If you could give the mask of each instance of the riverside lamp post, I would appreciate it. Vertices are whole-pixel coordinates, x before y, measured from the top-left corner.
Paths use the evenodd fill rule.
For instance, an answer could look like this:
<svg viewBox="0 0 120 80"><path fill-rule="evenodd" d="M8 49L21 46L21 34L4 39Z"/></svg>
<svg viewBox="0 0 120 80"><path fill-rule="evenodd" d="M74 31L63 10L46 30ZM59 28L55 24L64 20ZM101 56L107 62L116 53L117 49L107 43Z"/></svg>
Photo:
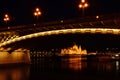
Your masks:
<svg viewBox="0 0 120 80"><path fill-rule="evenodd" d="M37 19L38 21L39 16L42 14L39 8L36 8L34 12L34 15Z"/></svg>
<svg viewBox="0 0 120 80"><path fill-rule="evenodd" d="M84 16L84 9L88 7L88 3L84 0L81 0L81 3L77 6L80 8L82 8L82 16Z"/></svg>
<svg viewBox="0 0 120 80"><path fill-rule="evenodd" d="M7 13L6 15L5 13L3 21L4 20L6 24L7 26L7 23L10 19Z"/></svg>

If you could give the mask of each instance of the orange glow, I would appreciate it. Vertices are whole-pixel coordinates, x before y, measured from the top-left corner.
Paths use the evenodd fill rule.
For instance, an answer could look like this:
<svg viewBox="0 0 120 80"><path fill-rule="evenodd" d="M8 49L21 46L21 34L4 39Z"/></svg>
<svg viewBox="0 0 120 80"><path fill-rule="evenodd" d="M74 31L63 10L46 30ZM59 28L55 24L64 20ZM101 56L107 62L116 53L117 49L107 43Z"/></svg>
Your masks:
<svg viewBox="0 0 120 80"><path fill-rule="evenodd" d="M88 3L85 2L85 0L81 0L81 2L78 6L79 8L83 8L88 7Z"/></svg>
<svg viewBox="0 0 120 80"><path fill-rule="evenodd" d="M39 8L36 8L36 11L40 11Z"/></svg>
<svg viewBox="0 0 120 80"><path fill-rule="evenodd" d="M40 13L42 12L38 12L38 15L42 14Z"/></svg>
<svg viewBox="0 0 120 80"><path fill-rule="evenodd" d="M34 13L35 17L37 14L35 11Z"/></svg>
<svg viewBox="0 0 120 80"><path fill-rule="evenodd" d="M86 0L81 0L82 3L86 2L84 1Z"/></svg>
<svg viewBox="0 0 120 80"><path fill-rule="evenodd" d="M62 63L62 67L64 67L67 68L65 67L72 69L72 70L76 70L77 71L87 67L87 62L84 62L80 60L83 58L79 57L71 57L67 58L62 58L62 61L63 61L70 64L65 65L67 64L63 63Z"/></svg>
<svg viewBox="0 0 120 80"><path fill-rule="evenodd" d="M29 64L30 62L30 57L29 50L24 51L20 49L14 50L16 51L11 52L11 53L10 55L8 51L4 51L7 49L3 50L0 52L0 64L7 64L20 63L25 63ZM2 48L1 47L1 49L2 49ZM8 50L9 50L9 49L8 48Z"/></svg>
<svg viewBox="0 0 120 80"><path fill-rule="evenodd" d="M9 20L9 18L6 18L6 20Z"/></svg>
<svg viewBox="0 0 120 80"><path fill-rule="evenodd" d="M70 61L68 62L72 64L69 64L69 68L76 70L81 70L82 69L82 65L81 58L69 58L68 60ZM78 65L78 63L79 63L79 64Z"/></svg>
<svg viewBox="0 0 120 80"><path fill-rule="evenodd" d="M97 20L99 17L100 16L96 16Z"/></svg>
<svg viewBox="0 0 120 80"><path fill-rule="evenodd" d="M5 14L5 17L8 17L8 14Z"/></svg>
<svg viewBox="0 0 120 80"><path fill-rule="evenodd" d="M80 3L79 8L82 8L82 5Z"/></svg>
<svg viewBox="0 0 120 80"><path fill-rule="evenodd" d="M0 80L28 80L29 78L30 67L28 66L24 66L20 67L22 66L19 67L17 66L18 67L14 66L11 67L7 66L4 68L0 69Z"/></svg>
<svg viewBox="0 0 120 80"><path fill-rule="evenodd" d="M38 16L42 14L39 8L36 8L34 14L34 16Z"/></svg>
<svg viewBox="0 0 120 80"><path fill-rule="evenodd" d="M67 54L77 54L86 55L87 54L87 50L82 50L81 45L79 48L76 44L74 45L73 46L66 49L61 49L61 53L62 55Z"/></svg>
<svg viewBox="0 0 120 80"><path fill-rule="evenodd" d="M86 3L85 2L84 7L88 7L88 4Z"/></svg>
<svg viewBox="0 0 120 80"><path fill-rule="evenodd" d="M2 20L6 21L6 22L10 20L9 16L7 15L9 14L5 14L4 19Z"/></svg>

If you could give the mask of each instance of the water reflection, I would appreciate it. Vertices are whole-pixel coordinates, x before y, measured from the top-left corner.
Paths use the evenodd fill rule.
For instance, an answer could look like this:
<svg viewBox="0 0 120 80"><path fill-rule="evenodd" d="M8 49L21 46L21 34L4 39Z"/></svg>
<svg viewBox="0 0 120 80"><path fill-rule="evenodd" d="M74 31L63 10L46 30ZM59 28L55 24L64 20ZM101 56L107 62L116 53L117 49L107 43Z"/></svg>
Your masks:
<svg viewBox="0 0 120 80"><path fill-rule="evenodd" d="M79 57L75 58L65 58L61 59L62 64L61 65L62 68L67 68L67 69L79 71L80 70L84 70L99 71L108 71L108 72L113 70L114 71L120 71L119 68L120 67L119 63L120 65L119 61L81 61L81 58L77 58Z"/></svg>
<svg viewBox="0 0 120 80"><path fill-rule="evenodd" d="M119 61L116 61L116 69L118 72L119 68L119 63L120 65Z"/></svg>
<svg viewBox="0 0 120 80"><path fill-rule="evenodd" d="M0 67L0 80L40 80L38 79L47 80L67 80L90 80L88 79L97 80L109 80L107 79L114 80L120 80L120 76L119 78L120 72L120 62L118 61L81 61L81 58L77 57L78 58L73 57L75 58L55 58L57 59L49 58L36 58L31 60L31 65L24 66L26 65L14 66Z"/></svg>
<svg viewBox="0 0 120 80"><path fill-rule="evenodd" d="M81 70L85 68L87 68L87 62L85 61L81 61L82 59L78 57L74 58L76 57L72 58L65 58L61 59L62 61L61 67L63 68L67 67L72 70L77 70L75 71L80 70Z"/></svg>
<svg viewBox="0 0 120 80"><path fill-rule="evenodd" d="M29 66L5 66L7 65L0 67L0 80L29 80L29 75L30 71L29 70Z"/></svg>
<svg viewBox="0 0 120 80"><path fill-rule="evenodd" d="M42 68L40 67L45 68L46 68L46 66L50 68L51 67L52 68L53 67L57 67L62 69L77 70L75 71L84 70L82 69L90 70L88 69L95 71L93 70L100 71L113 71L111 70L115 71L118 70L116 71L120 71L119 67L120 69L120 62L118 61L81 61L81 58L77 57L78 58L73 57L75 58L64 58L56 59L42 58L32 59L32 65L31 66L35 65L33 66L36 68L37 67L38 68Z"/></svg>
<svg viewBox="0 0 120 80"><path fill-rule="evenodd" d="M37 59L32 59L34 60L32 65L31 66L31 72L32 74L31 79L34 80L34 78L42 78L42 80L50 79L55 80L59 79L60 80L67 80L65 79L72 80L81 80L79 79L86 80L90 79L97 80L109 80L107 79L114 80L118 80L120 79L119 74L120 76L120 68L119 70L120 66L118 65L120 65L119 61L81 61L81 58L77 57L78 58L73 57L75 58L65 58L53 59L49 58ZM37 61L39 62L36 62Z"/></svg>

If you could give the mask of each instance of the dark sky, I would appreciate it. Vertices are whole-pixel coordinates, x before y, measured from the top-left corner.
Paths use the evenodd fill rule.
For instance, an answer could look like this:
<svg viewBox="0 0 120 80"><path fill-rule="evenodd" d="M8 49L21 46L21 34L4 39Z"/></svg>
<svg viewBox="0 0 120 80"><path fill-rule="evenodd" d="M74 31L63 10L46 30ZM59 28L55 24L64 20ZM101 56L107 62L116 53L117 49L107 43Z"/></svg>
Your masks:
<svg viewBox="0 0 120 80"><path fill-rule="evenodd" d="M81 17L82 13L82 10L78 8L78 4L80 3L80 0L0 0L0 25L4 25L5 23L3 21L4 14L7 13L10 15L11 19L11 21L7 24L11 25L15 25L28 24L35 22L35 17L33 15L34 10L37 6L38 7L41 9L42 14L39 18L39 21L43 22L59 20L64 19L68 19L72 18ZM85 9L85 16L89 16L103 14L115 13L119 13L120 11L120 0L85 0L89 3L89 7Z"/></svg>

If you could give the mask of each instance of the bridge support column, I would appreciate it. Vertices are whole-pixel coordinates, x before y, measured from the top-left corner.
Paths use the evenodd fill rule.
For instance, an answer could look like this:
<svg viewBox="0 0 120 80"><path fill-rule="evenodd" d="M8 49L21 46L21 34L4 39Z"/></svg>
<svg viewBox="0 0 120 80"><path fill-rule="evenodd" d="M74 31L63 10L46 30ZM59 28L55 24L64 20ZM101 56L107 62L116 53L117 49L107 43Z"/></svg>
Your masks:
<svg viewBox="0 0 120 80"><path fill-rule="evenodd" d="M29 51L14 51L10 53L6 51L1 51L0 54L0 64L22 64L20 63L25 64L30 64L30 55Z"/></svg>

